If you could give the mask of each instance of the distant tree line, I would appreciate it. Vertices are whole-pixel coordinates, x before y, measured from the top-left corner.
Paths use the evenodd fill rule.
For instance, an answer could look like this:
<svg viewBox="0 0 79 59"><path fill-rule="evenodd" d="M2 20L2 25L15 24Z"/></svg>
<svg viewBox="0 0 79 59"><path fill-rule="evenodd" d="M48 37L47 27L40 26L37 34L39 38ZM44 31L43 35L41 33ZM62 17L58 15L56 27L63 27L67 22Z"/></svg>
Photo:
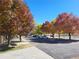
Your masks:
<svg viewBox="0 0 79 59"><path fill-rule="evenodd" d="M60 34L68 34L70 41L71 39L71 35L75 35L73 34L79 35L79 17L72 15L74 14L66 13L62 13L58 15L55 20L51 21L52 22L46 21L44 21L46 22L42 24L39 29L40 29L40 30L44 35L44 33L47 34L52 34L53 38L54 36L54 34L59 34L59 38L60 38Z"/></svg>

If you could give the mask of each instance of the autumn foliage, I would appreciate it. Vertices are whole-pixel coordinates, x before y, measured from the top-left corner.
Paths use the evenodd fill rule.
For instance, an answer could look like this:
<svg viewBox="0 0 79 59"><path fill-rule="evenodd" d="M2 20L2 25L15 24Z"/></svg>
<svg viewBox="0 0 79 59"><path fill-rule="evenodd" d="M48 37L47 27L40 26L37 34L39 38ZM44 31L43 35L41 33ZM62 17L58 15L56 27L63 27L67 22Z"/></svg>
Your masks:
<svg viewBox="0 0 79 59"><path fill-rule="evenodd" d="M59 30L63 30L65 33L70 33L74 34L78 32L75 31L78 31L79 22L79 18L73 15L74 14L63 13L59 15L56 20L57 20L55 24L58 26L60 26ZM61 28L62 29L60 29L60 28Z"/></svg>
<svg viewBox="0 0 79 59"><path fill-rule="evenodd" d="M0 0L0 34L4 36L5 38L5 35L8 40L8 44L10 40L11 35L12 36L18 35L22 36L20 35L26 35L26 37L28 33L32 30L34 26L34 22L31 12L30 12L28 7L24 4L22 0Z"/></svg>
<svg viewBox="0 0 79 59"><path fill-rule="evenodd" d="M43 23L42 28L41 27L42 32L54 34L56 33L59 34L60 37L60 34L65 34L65 33L69 35L69 39L71 39L71 35L79 35L78 32L79 34L79 17L72 15L74 14L66 13L62 13L60 14L59 14L55 20L51 22L45 21L47 22Z"/></svg>
<svg viewBox="0 0 79 59"><path fill-rule="evenodd" d="M44 22L41 28L42 32L47 33L51 33L52 29L52 24L50 22L46 21L45 24Z"/></svg>

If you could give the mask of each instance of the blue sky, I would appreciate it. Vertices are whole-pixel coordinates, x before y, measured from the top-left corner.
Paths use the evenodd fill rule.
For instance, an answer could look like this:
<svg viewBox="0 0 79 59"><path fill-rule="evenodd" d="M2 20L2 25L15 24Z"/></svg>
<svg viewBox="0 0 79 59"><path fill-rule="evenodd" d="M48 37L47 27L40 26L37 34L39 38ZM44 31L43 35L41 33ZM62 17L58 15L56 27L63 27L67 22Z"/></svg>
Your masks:
<svg viewBox="0 0 79 59"><path fill-rule="evenodd" d="M27 4L33 16L36 23L37 24L41 24L46 21L51 21L57 17L57 15L63 12L73 13L74 14L78 16L79 16L79 0L24 0L25 4Z"/></svg>

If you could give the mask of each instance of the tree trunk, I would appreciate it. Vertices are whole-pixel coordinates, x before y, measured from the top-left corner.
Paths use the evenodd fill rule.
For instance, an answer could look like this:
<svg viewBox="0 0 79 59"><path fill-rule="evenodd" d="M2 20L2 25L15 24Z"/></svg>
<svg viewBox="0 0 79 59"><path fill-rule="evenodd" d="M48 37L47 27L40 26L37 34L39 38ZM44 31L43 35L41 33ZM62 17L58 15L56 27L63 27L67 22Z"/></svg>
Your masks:
<svg viewBox="0 0 79 59"><path fill-rule="evenodd" d="M60 38L60 32L59 34L59 40Z"/></svg>
<svg viewBox="0 0 79 59"><path fill-rule="evenodd" d="M53 39L54 38L54 34L52 34Z"/></svg>
<svg viewBox="0 0 79 59"><path fill-rule="evenodd" d="M71 40L71 33L69 33L69 40Z"/></svg>
<svg viewBox="0 0 79 59"><path fill-rule="evenodd" d="M5 38L8 39L7 35L5 35Z"/></svg>
<svg viewBox="0 0 79 59"><path fill-rule="evenodd" d="M7 35L9 36L5 38L8 40L8 47L10 45L11 35Z"/></svg>
<svg viewBox="0 0 79 59"><path fill-rule="evenodd" d="M21 43L22 41L21 35L20 34L19 37Z"/></svg>

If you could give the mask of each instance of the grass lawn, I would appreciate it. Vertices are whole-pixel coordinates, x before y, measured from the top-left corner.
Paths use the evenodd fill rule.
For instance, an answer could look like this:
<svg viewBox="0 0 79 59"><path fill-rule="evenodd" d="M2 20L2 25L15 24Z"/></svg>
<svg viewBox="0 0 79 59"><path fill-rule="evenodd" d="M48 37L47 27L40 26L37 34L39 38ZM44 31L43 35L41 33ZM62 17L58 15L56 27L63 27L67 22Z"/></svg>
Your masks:
<svg viewBox="0 0 79 59"><path fill-rule="evenodd" d="M32 45L26 42L18 42L13 44L15 45L13 46L7 47L1 50L0 49L0 53L4 53L10 51L22 49L32 47Z"/></svg>

